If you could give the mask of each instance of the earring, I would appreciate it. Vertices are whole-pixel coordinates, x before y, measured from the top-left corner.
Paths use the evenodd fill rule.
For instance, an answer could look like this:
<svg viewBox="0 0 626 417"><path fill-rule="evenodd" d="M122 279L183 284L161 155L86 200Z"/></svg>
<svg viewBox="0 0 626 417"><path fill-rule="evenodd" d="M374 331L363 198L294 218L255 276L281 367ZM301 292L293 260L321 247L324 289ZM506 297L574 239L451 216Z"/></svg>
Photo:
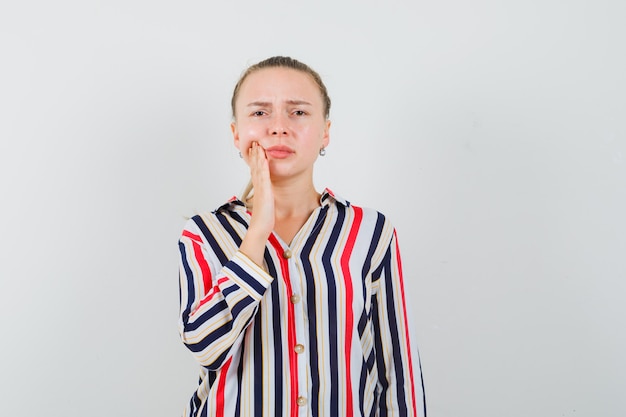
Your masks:
<svg viewBox="0 0 626 417"><path fill-rule="evenodd" d="M322 147L319 152L319 155L323 157L324 156L326 155L326 151L325 148Z"/></svg>
<svg viewBox="0 0 626 417"><path fill-rule="evenodd" d="M240 151L239 153L239 157L242 158L244 157L242 155Z"/></svg>

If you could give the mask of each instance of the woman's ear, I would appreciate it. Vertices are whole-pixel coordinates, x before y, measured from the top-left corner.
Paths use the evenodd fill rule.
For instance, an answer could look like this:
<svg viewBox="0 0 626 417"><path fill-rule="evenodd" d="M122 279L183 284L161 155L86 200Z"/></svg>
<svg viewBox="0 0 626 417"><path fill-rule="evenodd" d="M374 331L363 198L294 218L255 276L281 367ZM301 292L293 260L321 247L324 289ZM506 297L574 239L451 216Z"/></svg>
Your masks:
<svg viewBox="0 0 626 417"><path fill-rule="evenodd" d="M330 120L326 120L325 122L325 126L322 140L322 144L324 148L328 146L329 142L329 132L331 124L331 122Z"/></svg>
<svg viewBox="0 0 626 417"><path fill-rule="evenodd" d="M233 121L230 126L233 137L234 144L237 149L239 149L239 136L237 127L236 122Z"/></svg>

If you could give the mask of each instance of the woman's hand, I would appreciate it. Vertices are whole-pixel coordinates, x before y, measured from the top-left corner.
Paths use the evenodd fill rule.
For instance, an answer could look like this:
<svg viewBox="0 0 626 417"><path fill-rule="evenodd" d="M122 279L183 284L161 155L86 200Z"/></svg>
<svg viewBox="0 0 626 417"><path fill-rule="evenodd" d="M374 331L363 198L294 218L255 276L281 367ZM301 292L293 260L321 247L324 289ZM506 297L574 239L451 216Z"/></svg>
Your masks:
<svg viewBox="0 0 626 417"><path fill-rule="evenodd" d="M269 167L269 163L264 150L257 142L253 142L251 147L248 151L247 161L250 168L251 177L254 189L253 210L250 225L240 247L241 251L259 265L263 265L263 257L266 243L274 228L275 215L274 212L274 198L270 176Z"/></svg>

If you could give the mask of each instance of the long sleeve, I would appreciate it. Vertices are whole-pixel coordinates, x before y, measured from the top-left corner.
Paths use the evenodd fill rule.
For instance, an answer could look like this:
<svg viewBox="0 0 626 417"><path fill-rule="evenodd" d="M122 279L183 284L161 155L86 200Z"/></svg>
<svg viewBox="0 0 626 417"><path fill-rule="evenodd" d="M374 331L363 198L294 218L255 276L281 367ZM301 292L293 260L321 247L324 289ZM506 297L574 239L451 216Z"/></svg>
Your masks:
<svg viewBox="0 0 626 417"><path fill-rule="evenodd" d="M376 364L378 371L381 393L379 405L381 415L426 417L426 411L420 362L415 342L410 336L409 320L407 310L401 260L395 229L392 238L379 269L375 274L377 286L373 302L373 321L376 337Z"/></svg>
<svg viewBox="0 0 626 417"><path fill-rule="evenodd" d="M201 365L214 370L219 369L231 356L233 346L241 342L244 331L249 324L263 295L273 280L264 270L239 251L230 238L225 238L226 231L214 215L200 217L196 216L187 222L179 241L180 261L180 306L179 329L183 341Z"/></svg>

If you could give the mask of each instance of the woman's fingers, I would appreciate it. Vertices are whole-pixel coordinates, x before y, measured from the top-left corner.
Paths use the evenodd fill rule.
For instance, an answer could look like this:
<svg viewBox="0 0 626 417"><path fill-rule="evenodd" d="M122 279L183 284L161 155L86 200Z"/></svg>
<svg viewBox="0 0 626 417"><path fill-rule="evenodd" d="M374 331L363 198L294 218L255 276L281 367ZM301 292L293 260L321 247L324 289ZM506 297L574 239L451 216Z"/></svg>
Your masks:
<svg viewBox="0 0 626 417"><path fill-rule="evenodd" d="M249 150L249 159L248 163L250 167L252 181L254 189L254 205L251 225L255 229L258 227L268 234L273 230L274 222L274 200L269 170L269 163L266 156L265 151L257 142L253 142Z"/></svg>
<svg viewBox="0 0 626 417"><path fill-rule="evenodd" d="M249 150L249 163L254 186L260 185L262 184L256 184L260 181L269 181L269 165L265 154L265 150L256 142L253 142Z"/></svg>

